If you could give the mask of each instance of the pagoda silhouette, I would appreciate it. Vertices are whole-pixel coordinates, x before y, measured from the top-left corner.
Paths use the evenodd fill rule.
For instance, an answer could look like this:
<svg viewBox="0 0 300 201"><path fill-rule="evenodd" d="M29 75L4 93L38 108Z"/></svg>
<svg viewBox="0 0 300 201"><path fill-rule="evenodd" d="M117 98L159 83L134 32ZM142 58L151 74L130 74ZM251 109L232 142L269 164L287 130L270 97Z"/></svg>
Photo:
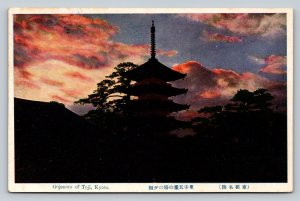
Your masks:
<svg viewBox="0 0 300 201"><path fill-rule="evenodd" d="M181 89L173 87L169 82L184 78L186 75L173 70L159 62L156 57L155 40L155 30L154 21L152 21L151 32L151 58L145 63L132 70L125 72L124 77L137 82L129 88L126 93L133 96L138 97L129 103L128 109L137 117L135 123L138 127L136 128L142 133L149 133L149 132L158 134L165 133L184 126L184 122L176 120L174 117L170 116L171 113L181 111L189 108L189 105L178 104L172 101L169 97L187 93L187 89Z"/></svg>

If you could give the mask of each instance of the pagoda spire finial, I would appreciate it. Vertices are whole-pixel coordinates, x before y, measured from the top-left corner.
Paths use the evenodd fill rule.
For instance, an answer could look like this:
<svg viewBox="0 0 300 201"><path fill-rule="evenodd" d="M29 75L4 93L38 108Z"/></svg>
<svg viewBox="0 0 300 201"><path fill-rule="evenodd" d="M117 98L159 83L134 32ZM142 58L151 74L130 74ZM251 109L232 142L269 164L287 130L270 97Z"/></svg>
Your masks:
<svg viewBox="0 0 300 201"><path fill-rule="evenodd" d="M151 59L155 59L156 54L155 43L155 31L154 20L152 20L151 33Z"/></svg>

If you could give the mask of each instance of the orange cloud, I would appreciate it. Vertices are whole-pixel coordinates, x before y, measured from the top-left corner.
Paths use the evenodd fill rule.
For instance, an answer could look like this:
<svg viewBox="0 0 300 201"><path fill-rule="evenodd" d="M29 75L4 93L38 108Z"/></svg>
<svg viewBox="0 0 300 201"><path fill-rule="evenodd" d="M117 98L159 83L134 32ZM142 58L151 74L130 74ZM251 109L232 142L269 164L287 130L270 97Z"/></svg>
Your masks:
<svg viewBox="0 0 300 201"><path fill-rule="evenodd" d="M266 37L273 37L277 36L286 32L286 15L279 13L273 14L255 13L251 14L247 13L231 13L225 14L181 14L178 16L184 17L190 20L207 24L216 28L228 30L234 33L245 35L258 35Z"/></svg>
<svg viewBox="0 0 300 201"><path fill-rule="evenodd" d="M189 73L193 70L199 68L203 68L203 65L200 63L196 61L187 61L187 62L180 64L175 65L171 68L174 70L185 74L187 73Z"/></svg>
<svg viewBox="0 0 300 201"><path fill-rule="evenodd" d="M100 67L104 65L103 59L99 53L104 47L105 43L117 32L117 28L100 19L93 19L78 15L14 15L14 45L16 46L14 56L15 54L15 66L25 66L32 62L44 61L48 59L55 59L62 60L68 63L89 68ZM90 57L91 61L88 60Z"/></svg>
<svg viewBox="0 0 300 201"><path fill-rule="evenodd" d="M218 33L210 33L206 31L203 31L202 35L202 39L207 40L205 41L216 42L220 42L233 43L242 42L242 39L240 37L234 36L228 36Z"/></svg>
<svg viewBox="0 0 300 201"><path fill-rule="evenodd" d="M96 68L111 67L115 60L126 59L130 60L139 57L145 57L149 51L149 45L136 45L122 43L113 41L112 37L117 33L119 28L110 24L104 20L95 18L95 19L80 15L64 15L60 14L52 15L34 15L25 14L21 15L14 15L14 63L16 67L23 67L33 63L45 61L49 59L53 59L60 60L72 65L90 69ZM176 51L170 51L158 50L158 54L165 56L174 56Z"/></svg>
<svg viewBox="0 0 300 201"><path fill-rule="evenodd" d="M33 75L27 71L25 70L20 70L19 73L22 78L23 76L23 78L28 80L32 78Z"/></svg>
<svg viewBox="0 0 300 201"><path fill-rule="evenodd" d="M74 101L84 97L93 92L99 82L112 72L114 67L120 63L128 61L138 64L143 63L149 55L150 49L149 44L128 44L114 41L113 38L118 32L119 28L102 19L94 18L76 14L16 14L14 17L14 68L15 96L21 98L43 101L49 101L54 100L64 102L67 107L71 108ZM156 54L170 57L176 55L176 50L166 50L158 49Z"/></svg>
<svg viewBox="0 0 300 201"><path fill-rule="evenodd" d="M105 75L112 73L113 68L93 69L84 69L80 67L68 64L62 61L54 60L50 60L43 62L39 63L26 67L26 71L31 74L30 78L23 76L23 68L14 68L15 96L20 98L43 101L50 101L52 100L59 101L59 97L58 99L57 96L63 98L64 103L68 107L72 106L74 101L78 100L78 98L82 98L93 92L95 90L97 82L105 79ZM53 95L55 95L56 99L53 99Z"/></svg>
<svg viewBox="0 0 300 201"><path fill-rule="evenodd" d="M183 110L185 111L180 111L172 114L173 116L182 121L188 121L196 117L200 117L200 115L197 111L193 110Z"/></svg>
<svg viewBox="0 0 300 201"><path fill-rule="evenodd" d="M216 98L222 95L221 94L219 91L213 90L209 90L202 92L199 96L202 98L210 99L212 98Z"/></svg>
<svg viewBox="0 0 300 201"><path fill-rule="evenodd" d="M46 78L41 78L41 82L42 82L48 85L55 86L63 86L63 82L61 82L53 80Z"/></svg>
<svg viewBox="0 0 300 201"><path fill-rule="evenodd" d="M37 85L29 81L23 80L18 80L20 81L15 81L15 84L18 85L22 85L24 89L28 88L33 89L39 89L41 88Z"/></svg>
<svg viewBox="0 0 300 201"><path fill-rule="evenodd" d="M53 100L58 101L56 102L68 103L71 101L67 99L57 95L53 95L51 96Z"/></svg>
<svg viewBox="0 0 300 201"><path fill-rule="evenodd" d="M69 97L77 99L81 97L81 95L82 97L84 93L82 91L75 89L61 89L62 93L63 91L66 97Z"/></svg>
<svg viewBox="0 0 300 201"><path fill-rule="evenodd" d="M286 83L280 82L272 81L259 75L248 72L242 73L238 73L232 70L223 69L219 68L209 69L205 67L201 64L195 61L189 61L184 63L173 66L172 69L183 73L187 73L187 76L183 79L172 82L172 86L180 88L187 88L188 92L184 95L174 97L173 100L178 103L191 105L190 110L197 110L205 106L210 106L226 104L239 89L246 89L253 91L259 88L267 88L275 96L275 104L280 105L280 107L285 107L286 89ZM184 116L183 114L176 116Z"/></svg>
<svg viewBox="0 0 300 201"><path fill-rule="evenodd" d="M87 76L82 74L83 73L77 72L68 72L64 74L68 77L69 77L77 79L84 81L92 81L92 80L91 78Z"/></svg>

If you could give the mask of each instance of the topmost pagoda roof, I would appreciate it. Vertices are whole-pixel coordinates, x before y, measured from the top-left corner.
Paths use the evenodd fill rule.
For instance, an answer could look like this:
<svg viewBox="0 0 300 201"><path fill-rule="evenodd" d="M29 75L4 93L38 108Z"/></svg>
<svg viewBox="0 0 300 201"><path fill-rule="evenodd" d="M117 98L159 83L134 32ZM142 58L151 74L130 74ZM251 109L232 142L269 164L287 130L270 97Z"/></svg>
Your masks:
<svg viewBox="0 0 300 201"><path fill-rule="evenodd" d="M155 30L154 21L152 21L151 34L151 57L147 62L132 70L125 73L124 72L124 76L132 80L139 81L149 78L154 78L159 79L165 81L173 81L184 78L186 75L173 70L159 62L155 57L156 53L155 46Z"/></svg>
<svg viewBox="0 0 300 201"><path fill-rule="evenodd" d="M161 63L155 58L150 58L147 62L132 70L125 73L124 76L130 79L135 81L139 81L150 78L155 78L166 81L173 81L184 78L186 75L173 70Z"/></svg>

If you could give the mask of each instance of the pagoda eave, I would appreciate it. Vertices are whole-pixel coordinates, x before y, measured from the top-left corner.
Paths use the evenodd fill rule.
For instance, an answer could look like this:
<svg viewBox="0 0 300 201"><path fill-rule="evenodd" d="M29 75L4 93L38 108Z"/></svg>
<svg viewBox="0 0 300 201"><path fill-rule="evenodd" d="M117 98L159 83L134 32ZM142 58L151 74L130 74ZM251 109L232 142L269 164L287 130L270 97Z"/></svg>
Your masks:
<svg viewBox="0 0 300 201"><path fill-rule="evenodd" d="M173 70L166 66L161 63L156 59L150 58L147 62L132 70L127 72L125 72L123 76L129 79L136 81L141 81L147 79L154 78L162 80L167 82L174 81L180 79L182 79L187 75Z"/></svg>
<svg viewBox="0 0 300 201"><path fill-rule="evenodd" d="M136 85L129 89L127 89L126 93L131 95L138 96L145 94L159 94L167 96L175 96L179 95L184 94L187 92L187 89L181 89L175 88L171 86L165 86L147 85Z"/></svg>
<svg viewBox="0 0 300 201"><path fill-rule="evenodd" d="M153 73L140 73L132 72L124 75L124 77L125 77L131 80L136 81L141 81L147 79L155 78L159 78L161 80L168 82L175 81L179 79L183 79L186 75L187 74L175 75L177 74L173 75L166 76L162 75L156 75L158 74L159 74L159 70L155 76L155 74Z"/></svg>

